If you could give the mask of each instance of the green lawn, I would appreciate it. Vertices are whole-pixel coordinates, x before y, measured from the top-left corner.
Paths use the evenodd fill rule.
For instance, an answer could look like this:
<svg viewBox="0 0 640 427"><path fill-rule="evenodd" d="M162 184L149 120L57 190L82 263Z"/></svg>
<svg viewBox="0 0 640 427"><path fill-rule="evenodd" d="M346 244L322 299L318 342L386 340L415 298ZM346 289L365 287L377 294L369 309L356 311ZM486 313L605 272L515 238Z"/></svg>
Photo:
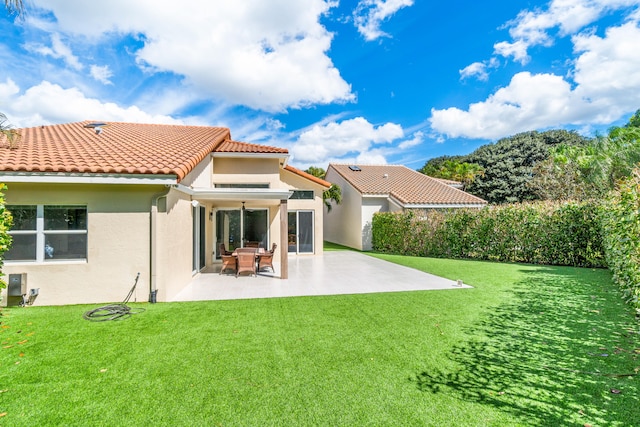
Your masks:
<svg viewBox="0 0 640 427"><path fill-rule="evenodd" d="M471 289L360 295L182 303L132 304L147 310L123 321L98 323L83 320L82 314L95 306L37 307L3 309L1 319L0 386L0 425L131 426L472 426L559 425L626 426L640 425L639 385L640 341L638 324L611 283L609 271L599 270L415 258L377 255L475 286Z"/></svg>

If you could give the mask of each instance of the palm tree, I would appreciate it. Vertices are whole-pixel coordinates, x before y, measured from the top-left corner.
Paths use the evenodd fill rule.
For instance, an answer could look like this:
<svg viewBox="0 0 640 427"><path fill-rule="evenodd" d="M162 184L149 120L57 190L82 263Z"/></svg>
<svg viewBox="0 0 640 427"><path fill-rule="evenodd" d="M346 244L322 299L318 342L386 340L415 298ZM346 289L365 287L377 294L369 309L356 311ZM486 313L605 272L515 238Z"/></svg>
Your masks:
<svg viewBox="0 0 640 427"><path fill-rule="evenodd" d="M14 13L20 16L24 14L24 4L23 0L5 0L5 6L9 13Z"/></svg>
<svg viewBox="0 0 640 427"><path fill-rule="evenodd" d="M17 147L20 141L21 136L20 133L9 124L6 116L2 113L0 113L0 135L4 135L7 139L9 144L9 148L13 149Z"/></svg>
<svg viewBox="0 0 640 427"><path fill-rule="evenodd" d="M337 204L341 204L341 189L337 184L332 184L331 187L323 192L323 200L328 212L330 212L332 208L332 201ZM324 169L319 167L310 166L305 172L310 174L318 178L324 179L326 173Z"/></svg>

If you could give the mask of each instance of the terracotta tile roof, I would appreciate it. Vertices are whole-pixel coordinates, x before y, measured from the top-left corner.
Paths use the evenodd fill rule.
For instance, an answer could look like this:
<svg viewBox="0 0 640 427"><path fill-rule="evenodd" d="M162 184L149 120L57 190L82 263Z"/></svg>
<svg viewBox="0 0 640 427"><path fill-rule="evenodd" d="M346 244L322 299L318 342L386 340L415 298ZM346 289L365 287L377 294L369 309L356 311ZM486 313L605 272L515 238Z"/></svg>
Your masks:
<svg viewBox="0 0 640 427"><path fill-rule="evenodd" d="M277 153L288 154L288 150L281 148L269 146L230 140L226 140L215 149L214 151L218 153Z"/></svg>
<svg viewBox="0 0 640 427"><path fill-rule="evenodd" d="M396 199L404 205L471 205L486 204L487 202L482 199L460 190L421 173L399 165L350 165L330 164L328 170L333 169L361 193L365 195L387 195ZM357 166L358 171L351 170L349 166Z"/></svg>
<svg viewBox="0 0 640 427"><path fill-rule="evenodd" d="M102 127L102 132L98 134L93 128L87 128L93 121L80 122L20 129L21 141L17 149L8 149L6 138L0 136L0 172L41 172L176 175L178 182L220 144L231 137L228 128L220 127L186 126L110 122Z"/></svg>
<svg viewBox="0 0 640 427"><path fill-rule="evenodd" d="M331 187L331 183L323 179L314 176L308 173L293 167L289 165L287 165L284 169L289 171L302 177L317 183L327 188Z"/></svg>

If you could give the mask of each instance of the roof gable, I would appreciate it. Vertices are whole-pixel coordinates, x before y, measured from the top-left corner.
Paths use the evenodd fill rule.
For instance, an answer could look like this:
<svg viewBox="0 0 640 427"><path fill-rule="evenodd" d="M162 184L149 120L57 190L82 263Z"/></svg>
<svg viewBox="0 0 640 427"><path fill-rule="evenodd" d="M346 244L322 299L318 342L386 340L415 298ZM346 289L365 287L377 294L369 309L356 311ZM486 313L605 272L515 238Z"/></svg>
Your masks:
<svg viewBox="0 0 640 427"><path fill-rule="evenodd" d="M44 126L20 129L21 140L17 149L8 149L6 139L0 137L0 172L66 173L141 174L175 175L178 182L221 143L230 138L229 128L220 127L188 126L108 122L96 130L90 121Z"/></svg>
<svg viewBox="0 0 640 427"><path fill-rule="evenodd" d="M359 192L364 195L382 195L396 199L403 205L470 205L487 204L484 200L421 173L400 165L352 165L330 164L328 170L334 170ZM349 166L358 166L355 169Z"/></svg>

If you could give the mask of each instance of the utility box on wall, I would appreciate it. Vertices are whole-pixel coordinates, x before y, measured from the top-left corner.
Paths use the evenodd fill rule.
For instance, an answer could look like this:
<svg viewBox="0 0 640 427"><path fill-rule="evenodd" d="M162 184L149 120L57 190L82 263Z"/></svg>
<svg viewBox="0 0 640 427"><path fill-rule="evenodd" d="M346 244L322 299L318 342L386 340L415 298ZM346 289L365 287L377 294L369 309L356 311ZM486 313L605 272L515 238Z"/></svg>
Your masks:
<svg viewBox="0 0 640 427"><path fill-rule="evenodd" d="M7 306L16 306L21 305L23 301L23 297L27 292L27 282L26 284L27 275L25 272L20 274L9 274L9 277L7 291Z"/></svg>

